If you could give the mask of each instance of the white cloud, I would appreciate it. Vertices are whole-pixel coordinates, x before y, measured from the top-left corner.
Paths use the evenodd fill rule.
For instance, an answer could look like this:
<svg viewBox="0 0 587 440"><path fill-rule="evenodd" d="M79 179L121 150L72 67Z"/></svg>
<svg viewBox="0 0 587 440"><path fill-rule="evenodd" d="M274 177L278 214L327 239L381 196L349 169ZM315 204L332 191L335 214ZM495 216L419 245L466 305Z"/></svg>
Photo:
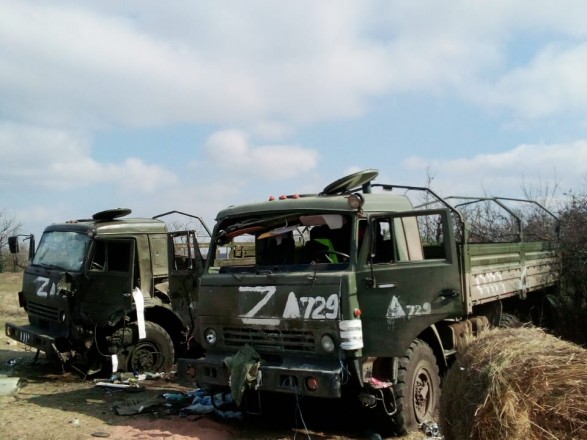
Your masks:
<svg viewBox="0 0 587 440"><path fill-rule="evenodd" d="M121 163L101 163L92 158L89 138L86 134L54 129L44 129L30 126L4 123L0 125L0 149L2 153L0 164L0 186L2 190L36 191L59 190L72 190L90 186L105 185L105 192L112 186L128 191L135 191L139 193L151 193L160 187L164 188L177 183L177 177L171 172L157 165L150 165L137 158L129 158Z"/></svg>
<svg viewBox="0 0 587 440"><path fill-rule="evenodd" d="M219 169L230 173L234 175L254 177L256 179L286 179L310 172L317 166L319 157L318 152L314 150L295 145L276 145L250 146L246 133L236 130L224 130L211 135L204 147L204 152L209 162Z"/></svg>
<svg viewBox="0 0 587 440"><path fill-rule="evenodd" d="M417 1L301 1L287 3L267 1L228 1L221 4L144 1L139 5L108 1L80 3L76 1L35 2L4 0L0 8L0 113L25 123L83 128L160 125L187 122L237 124L280 124L287 132L287 126L358 116L368 109L371 98L389 93L446 93L454 91L464 99L479 104L512 107L523 116L541 116L569 108L582 109L587 101L579 75L585 64L585 50L581 44L587 33L582 19L587 13L587 4L580 1L567 1L564 8L550 1L439 2ZM537 47L530 50L530 64L515 64L507 50L519 40L533 40ZM540 41L546 37L566 43L559 47L541 48Z"/></svg>
<svg viewBox="0 0 587 440"><path fill-rule="evenodd" d="M198 6L184 12L195 21L191 26L203 26L192 38L172 38L167 35L174 26L173 22L161 22L142 29L142 11L136 10L127 15L111 15L67 2L38 4L6 1L0 16L0 111L32 123L97 127L116 125L160 125L177 122L221 122L270 120L276 115L284 115L300 122L356 114L364 107L366 95L382 90L385 84L383 51L355 34L353 21L354 7L341 5L333 15L332 5L311 8L287 7L294 16L284 15L280 8L270 8L258 16L248 11L249 6L236 3L230 8ZM201 17L208 17L211 22L202 22Z"/></svg>
<svg viewBox="0 0 587 440"><path fill-rule="evenodd" d="M521 197L523 187L537 189L546 182L553 186L560 185L561 190L567 190L581 185L587 172L587 140L580 140L566 144L536 145L521 145L503 153L481 154L467 158L453 159L437 159L429 160L415 156L406 159L403 164L407 169L424 171L429 167L434 176L433 187L438 189L439 193L446 195L460 193L457 195L483 195L486 191L488 195Z"/></svg>
<svg viewBox="0 0 587 440"><path fill-rule="evenodd" d="M572 46L556 44L551 44L543 48L528 65L515 69L506 74L493 85L489 85L478 93L477 100L481 105L501 106L513 109L519 116L531 118L540 118L567 111L578 111L584 113L584 108L587 103L587 86L584 73L587 69L587 43L583 43Z"/></svg>

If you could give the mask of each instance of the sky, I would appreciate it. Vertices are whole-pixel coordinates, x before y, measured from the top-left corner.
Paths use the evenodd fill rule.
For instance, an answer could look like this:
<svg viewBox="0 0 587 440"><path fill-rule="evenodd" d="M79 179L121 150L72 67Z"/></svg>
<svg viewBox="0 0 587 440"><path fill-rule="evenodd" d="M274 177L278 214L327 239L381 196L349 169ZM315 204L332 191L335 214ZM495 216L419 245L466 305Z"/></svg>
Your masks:
<svg viewBox="0 0 587 440"><path fill-rule="evenodd" d="M432 187L439 195L489 195L521 197L530 189L557 188L562 194L583 189L587 172L587 2L530 0L410 1L378 0L228 0L222 1L0 0L0 211L22 223L21 232L39 236L46 225L120 207L133 209L133 215L150 217L173 209L198 215L211 226L218 211L230 205L267 199L271 195L320 192L329 182L367 167L380 170L376 182Z"/></svg>

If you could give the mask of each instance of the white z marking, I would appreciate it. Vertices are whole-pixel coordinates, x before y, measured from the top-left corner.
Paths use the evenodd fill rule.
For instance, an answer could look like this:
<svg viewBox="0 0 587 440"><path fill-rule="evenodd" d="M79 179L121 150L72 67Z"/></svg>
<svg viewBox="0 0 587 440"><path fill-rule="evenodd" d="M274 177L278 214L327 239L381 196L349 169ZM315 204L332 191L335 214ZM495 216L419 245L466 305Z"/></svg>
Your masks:
<svg viewBox="0 0 587 440"><path fill-rule="evenodd" d="M239 287L239 292L257 292L261 293L265 295L249 312L241 316L245 318L250 318L255 316L259 312L261 308L265 306L276 292L276 286L263 286L249 287L245 286L243 287Z"/></svg>

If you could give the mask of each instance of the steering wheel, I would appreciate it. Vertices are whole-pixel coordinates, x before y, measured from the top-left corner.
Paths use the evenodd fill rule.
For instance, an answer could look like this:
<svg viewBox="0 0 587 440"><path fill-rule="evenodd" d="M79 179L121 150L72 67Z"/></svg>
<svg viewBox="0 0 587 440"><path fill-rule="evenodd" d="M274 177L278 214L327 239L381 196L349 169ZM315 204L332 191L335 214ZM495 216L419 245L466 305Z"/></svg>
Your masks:
<svg viewBox="0 0 587 440"><path fill-rule="evenodd" d="M315 251L315 255L324 257L324 259L326 259L328 263L334 263L334 262L330 256L331 255L335 255L339 256L343 258L343 262L347 262L350 261L350 256L347 254L339 251L327 249L323 249L325 250L320 250L316 252Z"/></svg>

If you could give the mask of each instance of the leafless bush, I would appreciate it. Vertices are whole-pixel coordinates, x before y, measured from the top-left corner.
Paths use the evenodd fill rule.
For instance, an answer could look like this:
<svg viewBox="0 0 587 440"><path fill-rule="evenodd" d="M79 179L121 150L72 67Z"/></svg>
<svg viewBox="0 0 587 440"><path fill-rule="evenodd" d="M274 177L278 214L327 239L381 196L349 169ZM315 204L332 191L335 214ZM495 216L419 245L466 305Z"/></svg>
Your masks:
<svg viewBox="0 0 587 440"><path fill-rule="evenodd" d="M13 217L9 215L5 209L1 209L0 212L0 272L12 270L14 266L12 256L8 250L8 237L18 234L22 225L22 224Z"/></svg>

